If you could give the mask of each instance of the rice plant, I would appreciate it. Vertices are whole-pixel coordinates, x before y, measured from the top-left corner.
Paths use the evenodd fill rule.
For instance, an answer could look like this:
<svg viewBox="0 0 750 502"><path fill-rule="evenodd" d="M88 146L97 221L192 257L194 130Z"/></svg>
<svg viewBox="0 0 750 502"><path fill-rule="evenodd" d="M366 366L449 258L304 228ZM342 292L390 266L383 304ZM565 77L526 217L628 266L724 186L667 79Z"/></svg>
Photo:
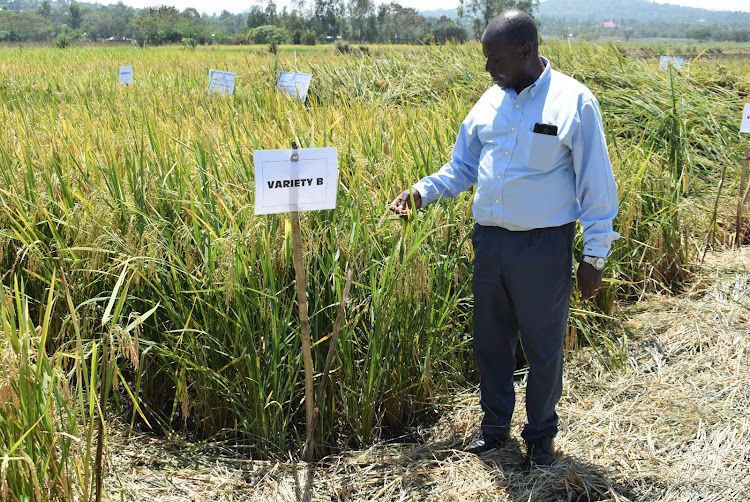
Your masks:
<svg viewBox="0 0 750 502"><path fill-rule="evenodd" d="M40 378L38 365L49 360L48 385L71 389L70 400L32 393L34 410L54 407L67 418L44 424L47 430L62 430L91 448L99 382L112 389L109 409L130 427L229 443L255 456L277 456L299 448L304 438L303 369L299 338L289 220L287 215L253 216L253 149L287 148L292 138L302 147L337 146L340 172L337 210L301 214L315 367L321 372L347 269L355 270L354 285L318 424L320 453L371 442L419 422L447 391L477 380L471 349L471 193L429 208L408 221L388 218L384 207L397 192L447 161L460 122L489 83L478 44L379 51L378 58L295 54L285 47L277 56L233 47L186 51L176 47L0 50L0 254L6 298L14 298L15 310L3 305L3 352L37 365L27 378ZM749 90L748 75L694 62L689 72L663 74L651 63L623 58L615 47L559 44L542 46L555 67L585 82L600 99L622 204L615 228L623 235L608 264L609 283L593 302L574 302L570 331L600 348L602 358L616 358L618 343L606 329L618 301L631 301L647 290L677 290L690 274L706 219L686 206L709 195L718 164L737 157L732 138L736 111ZM26 493L61 471L58 499L78 490L91 496L91 454L72 469L67 436L54 436L59 443L38 448L59 449L68 456L52 471L47 460L18 460L12 490ZM21 458L18 449L36 435L40 411L0 423L5 458ZM308 102L290 101L275 90L275 77L280 69L314 74ZM235 95L226 98L206 92L209 68L237 72ZM112 339L111 371L100 376L102 336ZM133 64L135 85L119 86L116 73L120 64ZM41 340L28 319L44 320Z"/></svg>

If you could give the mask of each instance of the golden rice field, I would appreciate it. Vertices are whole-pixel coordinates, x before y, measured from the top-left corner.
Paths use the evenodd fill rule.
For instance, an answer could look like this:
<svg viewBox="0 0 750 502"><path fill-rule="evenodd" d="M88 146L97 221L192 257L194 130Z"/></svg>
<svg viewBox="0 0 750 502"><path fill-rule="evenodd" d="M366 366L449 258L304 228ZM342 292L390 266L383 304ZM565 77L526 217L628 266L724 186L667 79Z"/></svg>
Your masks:
<svg viewBox="0 0 750 502"><path fill-rule="evenodd" d="M160 48L0 48L0 361L0 494L7 500L90 500L96 492L96 447L113 429L222 444L254 458L278 458L299 450L305 435L304 381L288 215L254 216L254 149L287 148L293 139L302 147L337 146L339 167L338 208L301 215L316 386L320 377L348 269L354 270L354 282L319 418L317 456L369 446L430 420L452 392L472 386L477 378L471 347L471 194L433 206L407 221L389 218L385 207L397 192L446 162L463 116L489 84L478 43L460 46L370 49L375 58L335 55L333 50L298 54L286 47L276 57L254 47ZM694 60L677 73L659 72L657 60L623 57L615 47L579 44L542 46L554 66L587 84L600 100L622 207L614 226L622 235L608 264L606 286L592 302L573 301L568 346L588 346L605 369L623 368L627 362L620 311L651 292L681 292L696 271L706 244L731 244L744 140L737 134L743 104L750 100L750 66L740 60ZM278 70L313 73L309 100L304 103L280 95L274 86ZM226 97L207 93L209 68L238 73L234 96ZM135 84L118 85L119 65L134 66ZM717 213L712 211L723 166L728 168Z"/></svg>

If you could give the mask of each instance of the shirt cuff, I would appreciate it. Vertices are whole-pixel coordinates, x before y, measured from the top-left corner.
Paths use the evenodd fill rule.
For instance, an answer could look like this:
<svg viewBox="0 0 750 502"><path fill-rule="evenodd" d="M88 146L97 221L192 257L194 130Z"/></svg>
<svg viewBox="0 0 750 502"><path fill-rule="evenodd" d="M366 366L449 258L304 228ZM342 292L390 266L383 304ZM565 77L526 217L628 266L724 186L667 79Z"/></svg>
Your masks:
<svg viewBox="0 0 750 502"><path fill-rule="evenodd" d="M411 187L412 191L418 192L421 198L421 209L432 203L437 199L430 198L427 194L427 191L421 183L417 183Z"/></svg>
<svg viewBox="0 0 750 502"><path fill-rule="evenodd" d="M607 258L611 255L610 245L598 245L594 242L584 244L583 255L588 256ZM611 240L615 241L620 235L615 233L616 237Z"/></svg>
<svg viewBox="0 0 750 502"><path fill-rule="evenodd" d="M587 239L585 235L583 237L583 252L584 256L594 256L598 258L608 258L612 251L609 249L613 242L622 237L616 232L612 231L603 235L598 235L592 236Z"/></svg>

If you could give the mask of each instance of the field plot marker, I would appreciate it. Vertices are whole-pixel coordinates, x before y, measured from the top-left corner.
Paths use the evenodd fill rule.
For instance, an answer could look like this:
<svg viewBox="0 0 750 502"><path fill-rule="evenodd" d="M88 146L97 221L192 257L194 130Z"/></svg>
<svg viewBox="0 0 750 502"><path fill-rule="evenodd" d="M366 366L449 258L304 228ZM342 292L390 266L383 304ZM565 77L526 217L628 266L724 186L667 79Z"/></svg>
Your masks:
<svg viewBox="0 0 750 502"><path fill-rule="evenodd" d="M121 66L119 72L119 84L128 86L134 83L133 72L133 65L129 66Z"/></svg>
<svg viewBox="0 0 750 502"><path fill-rule="evenodd" d="M309 90L312 74L289 72L285 72L279 71L276 87L279 91L288 95L293 99L298 99L305 102Z"/></svg>
<svg viewBox="0 0 750 502"><path fill-rule="evenodd" d="M219 93L226 96L231 96L234 90L236 77L236 73L209 69L209 93Z"/></svg>
<svg viewBox="0 0 750 502"><path fill-rule="evenodd" d="M748 192L750 192L750 183L746 189L748 165L750 161L750 150L746 146L744 153L744 157L739 192L739 198L738 202L736 223L735 246L741 248L741 230L743 215L743 207L748 197ZM740 130L740 133L750 133L750 103L746 103L744 108Z"/></svg>
<svg viewBox="0 0 750 502"><path fill-rule="evenodd" d="M306 438L302 459L308 462L312 460L315 421L313 379L314 374L310 328L306 297L306 277L303 258L299 211L330 209L335 208L338 182L337 148L322 148L298 149L296 142L292 141L292 150L254 150L255 178L255 215L290 212L294 264L305 377Z"/></svg>
<svg viewBox="0 0 750 502"><path fill-rule="evenodd" d="M662 71L667 72L670 66L676 70L680 69L684 63L684 58L662 55L660 58L659 69Z"/></svg>

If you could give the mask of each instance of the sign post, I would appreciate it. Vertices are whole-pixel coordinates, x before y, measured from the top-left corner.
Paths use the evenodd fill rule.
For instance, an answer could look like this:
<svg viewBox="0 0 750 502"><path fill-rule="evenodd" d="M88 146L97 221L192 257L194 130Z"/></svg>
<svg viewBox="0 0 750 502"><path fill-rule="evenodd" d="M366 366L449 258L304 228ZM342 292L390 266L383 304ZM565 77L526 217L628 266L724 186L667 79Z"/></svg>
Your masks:
<svg viewBox="0 0 750 502"><path fill-rule="evenodd" d="M307 305L306 296L306 277L303 260L299 212L294 211L290 214L292 225L293 259L295 272L298 307L300 322L302 348L305 373L305 393L306 427L307 436L305 444L312 442L314 415L313 376L314 368L311 349L311 338ZM303 461L312 461L312 449L305 451Z"/></svg>
<svg viewBox="0 0 750 502"><path fill-rule="evenodd" d="M304 266L299 211L329 209L335 208L338 182L337 152L336 148L316 148L299 150L296 142L292 142L292 150L260 150L254 152L256 189L255 208L255 215L290 212L292 231L293 261L295 270L296 286L305 377L306 439L303 454L303 460L311 462L313 450L310 446L313 441L315 415L314 411L313 378L314 374L310 328L306 297L306 276Z"/></svg>

